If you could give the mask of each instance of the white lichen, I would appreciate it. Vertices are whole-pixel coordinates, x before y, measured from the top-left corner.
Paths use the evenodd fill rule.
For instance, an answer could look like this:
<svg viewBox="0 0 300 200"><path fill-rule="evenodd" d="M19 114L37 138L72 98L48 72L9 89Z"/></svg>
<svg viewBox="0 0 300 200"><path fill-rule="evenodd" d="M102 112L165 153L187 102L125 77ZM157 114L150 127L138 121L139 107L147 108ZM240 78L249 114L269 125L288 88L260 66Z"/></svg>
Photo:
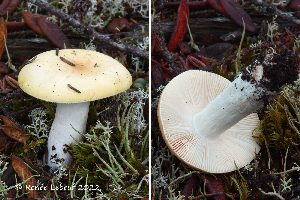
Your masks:
<svg viewBox="0 0 300 200"><path fill-rule="evenodd" d="M68 13L68 7L72 6L71 5L71 0L60 0L59 3L60 5L61 3L62 7L61 9L67 13Z"/></svg>
<svg viewBox="0 0 300 200"><path fill-rule="evenodd" d="M124 16L128 13L125 10L124 1L122 0L102 0L101 3L102 10L102 14L108 18L112 18L113 17L118 13L119 13L123 16Z"/></svg>
<svg viewBox="0 0 300 200"><path fill-rule="evenodd" d="M96 123L96 124L92 130L90 131L91 133L92 134L88 133L85 134L85 138L91 143L93 144L95 140L95 142L99 141L103 141L105 143L109 143L112 132L112 128L114 127L110 127L110 122L107 122L106 120L106 125L104 126L98 119ZM95 133L97 132L101 132L101 134L99 135ZM103 131L100 131L101 130Z"/></svg>
<svg viewBox="0 0 300 200"><path fill-rule="evenodd" d="M45 18L50 21L54 24L57 22L56 16L54 15L53 15L50 17Z"/></svg>
<svg viewBox="0 0 300 200"><path fill-rule="evenodd" d="M149 0L125 0L133 10L136 14L137 13L141 14L143 18L149 18Z"/></svg>
<svg viewBox="0 0 300 200"><path fill-rule="evenodd" d="M140 66L144 66L146 61L147 61L149 60L141 59L138 57L132 55L132 57L131 55L133 65L135 65L135 67L136 73L140 68ZM147 51L149 46L149 37L147 36L148 37L144 37L142 42L138 42L137 45L133 45L145 51Z"/></svg>
<svg viewBox="0 0 300 200"><path fill-rule="evenodd" d="M85 16L82 21L87 24L91 27L98 27L103 28L106 24L103 20L102 18L103 14L98 15L96 14L97 8L98 3L97 0L90 0L91 4L91 5L88 10Z"/></svg>
<svg viewBox="0 0 300 200"><path fill-rule="evenodd" d="M151 4L151 22L154 22L158 17L159 19L159 17L161 13L162 12L156 13L155 4L154 6L154 1L152 1Z"/></svg>
<svg viewBox="0 0 300 200"><path fill-rule="evenodd" d="M58 165L57 163L57 168L54 173L55 175L55 182L56 184L60 183L61 185L60 179L64 176L68 176L67 170L63 163L59 163Z"/></svg>
<svg viewBox="0 0 300 200"><path fill-rule="evenodd" d="M274 36L277 36L281 34L278 32L279 26L277 22L275 21L277 17L277 16L276 14L273 18L272 22L271 23L267 22L268 26L267 35L267 40L270 40L272 43L273 41Z"/></svg>
<svg viewBox="0 0 300 200"><path fill-rule="evenodd" d="M160 94L157 96L158 97L152 99L151 103L151 107L153 108L157 108L158 106L158 104L161 92L162 92L165 86L161 85L155 90Z"/></svg>
<svg viewBox="0 0 300 200"><path fill-rule="evenodd" d="M284 0L270 0L269 2L273 5L278 6L276 5L281 5L285 7L289 2L290 1Z"/></svg>
<svg viewBox="0 0 300 200"><path fill-rule="evenodd" d="M3 163L5 158L6 158L6 156L1 154L0 155L0 181L1 181L0 183L0 198L3 198L6 194L5 195L4 190L8 188L6 184L2 181L1 180L1 176L2 177L4 172L6 171L7 167L7 166L9 163L7 162Z"/></svg>
<svg viewBox="0 0 300 200"><path fill-rule="evenodd" d="M36 109L35 109L28 115L31 121L31 125L27 125L24 127L30 134L35 136L38 140L45 138L48 138L50 127L48 126L49 122L47 119L45 110L41 109L43 108L38 108Z"/></svg>
<svg viewBox="0 0 300 200"><path fill-rule="evenodd" d="M148 90L146 91L143 90L139 88L137 91L134 91L128 94L126 92L121 95L122 97L122 101L124 105L128 103L127 101L130 100L135 100L136 102L133 108L134 112L133 113L132 118L134 121L134 129L139 133L143 132L146 128L148 125L145 120L143 115L143 111L145 103L145 98L146 100L149 96Z"/></svg>
<svg viewBox="0 0 300 200"><path fill-rule="evenodd" d="M84 43L86 51L87 50L97 51L95 50L97 49L96 44L95 46L92 42L94 41L94 37L93 37L91 38L90 39L90 43L88 44Z"/></svg>
<svg viewBox="0 0 300 200"><path fill-rule="evenodd" d="M251 163L249 164L245 166L244 165L244 169L243 167L244 171L246 171L247 175L249 171L250 172L254 170L254 167L252 163Z"/></svg>

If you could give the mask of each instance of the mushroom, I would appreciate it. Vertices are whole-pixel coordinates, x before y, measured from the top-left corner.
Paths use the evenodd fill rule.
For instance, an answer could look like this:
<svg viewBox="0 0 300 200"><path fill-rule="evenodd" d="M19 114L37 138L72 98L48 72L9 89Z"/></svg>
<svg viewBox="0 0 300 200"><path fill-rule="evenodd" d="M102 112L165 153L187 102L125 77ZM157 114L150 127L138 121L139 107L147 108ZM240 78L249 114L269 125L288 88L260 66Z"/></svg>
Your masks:
<svg viewBox="0 0 300 200"><path fill-rule="evenodd" d="M71 159L71 155L66 150L68 146L75 143L75 139L80 141L82 135L77 132L85 133L90 101L92 101L114 95L128 89L132 83L132 77L126 68L122 66L119 62L112 58L103 54L93 51L78 49L65 49L57 51L54 50L45 52L38 55L24 66L20 72L18 78L19 85L23 91L34 97L51 102L57 102L55 117L48 138L48 165L53 169L55 169L59 160L63 160L68 165Z"/></svg>
<svg viewBox="0 0 300 200"><path fill-rule="evenodd" d="M253 136L253 131L259 123L258 115L254 113L276 97L285 84L293 83L298 77L298 72L294 57L286 49L279 54L275 52L267 54L263 53L248 66L232 83L218 75L211 73L202 71L192 70L185 72L176 77L166 86L161 95L158 107L158 117L160 128L166 143L174 154L182 161L193 168L206 172L213 173L223 173L233 171L250 163L255 157L255 153L259 153L260 147L256 142Z"/></svg>

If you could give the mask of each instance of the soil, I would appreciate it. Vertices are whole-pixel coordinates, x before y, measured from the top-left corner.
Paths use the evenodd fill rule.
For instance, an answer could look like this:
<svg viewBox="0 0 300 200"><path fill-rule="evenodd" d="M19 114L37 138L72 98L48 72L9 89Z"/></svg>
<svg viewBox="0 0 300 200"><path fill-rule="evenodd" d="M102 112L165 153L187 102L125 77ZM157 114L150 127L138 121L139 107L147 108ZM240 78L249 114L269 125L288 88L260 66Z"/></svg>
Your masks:
<svg viewBox="0 0 300 200"><path fill-rule="evenodd" d="M261 80L257 86L262 87L267 89L267 91L271 91L278 92L282 90L283 86L291 84L298 79L298 66L296 60L296 56L292 52L287 49L285 49L279 53L271 53L273 54L262 53L250 64L249 69L251 72L255 70L256 66L262 64L263 68L263 73L262 82ZM243 70L242 79L252 82L256 82L254 77L247 70ZM269 58L266 58L268 54Z"/></svg>

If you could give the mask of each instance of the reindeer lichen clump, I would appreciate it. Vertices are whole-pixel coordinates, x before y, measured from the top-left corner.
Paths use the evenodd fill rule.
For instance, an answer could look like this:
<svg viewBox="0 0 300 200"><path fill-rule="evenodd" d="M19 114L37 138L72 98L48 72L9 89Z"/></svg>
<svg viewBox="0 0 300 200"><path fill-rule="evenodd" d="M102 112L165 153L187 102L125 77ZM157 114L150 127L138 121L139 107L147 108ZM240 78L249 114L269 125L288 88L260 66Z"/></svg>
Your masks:
<svg viewBox="0 0 300 200"><path fill-rule="evenodd" d="M117 101L119 103L117 115L117 127L111 126L111 122L107 121L104 125L98 121L83 137L85 138L83 142L78 142L74 147L72 151L76 160L78 169L71 173L76 173L81 177L87 178L77 181L89 185L91 184L99 186L99 192L89 192L89 194L83 194L82 191L75 191L76 196L103 198L116 198L133 197L140 198L148 195L149 176L148 168L144 160L147 160L149 144L148 136L149 134L148 125L143 116L143 112L145 105L145 101L148 97L148 91L144 91L140 89L132 92L123 92L120 96ZM112 181L106 186L103 181L109 179Z"/></svg>

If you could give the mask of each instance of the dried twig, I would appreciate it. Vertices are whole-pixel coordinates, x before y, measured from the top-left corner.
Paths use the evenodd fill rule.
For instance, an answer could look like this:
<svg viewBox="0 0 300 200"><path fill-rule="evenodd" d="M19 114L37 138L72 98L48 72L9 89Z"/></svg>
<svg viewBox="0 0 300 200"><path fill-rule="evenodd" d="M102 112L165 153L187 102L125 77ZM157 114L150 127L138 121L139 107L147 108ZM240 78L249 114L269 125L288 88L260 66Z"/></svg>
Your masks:
<svg viewBox="0 0 300 200"><path fill-rule="evenodd" d="M249 2L257 6L261 6L273 14L278 16L280 18L286 21L292 22L293 23L297 25L300 25L300 20L296 19L292 14L293 13L285 12L284 12L280 10L274 6L270 4L265 1L261 0L249 0Z"/></svg>
<svg viewBox="0 0 300 200"><path fill-rule="evenodd" d="M69 15L52 5L44 0L28 0L28 2L30 2L38 6L43 9L47 10L48 11L52 14L58 17L63 21L75 28L79 28L81 32L90 35L90 37L94 37L99 40L99 41L109 45L118 49L140 57L148 59L149 57L149 52L143 50L139 48L133 47L129 45L123 44L119 44L115 42L106 35L103 35L99 33L93 29L89 27L77 20L73 18Z"/></svg>

